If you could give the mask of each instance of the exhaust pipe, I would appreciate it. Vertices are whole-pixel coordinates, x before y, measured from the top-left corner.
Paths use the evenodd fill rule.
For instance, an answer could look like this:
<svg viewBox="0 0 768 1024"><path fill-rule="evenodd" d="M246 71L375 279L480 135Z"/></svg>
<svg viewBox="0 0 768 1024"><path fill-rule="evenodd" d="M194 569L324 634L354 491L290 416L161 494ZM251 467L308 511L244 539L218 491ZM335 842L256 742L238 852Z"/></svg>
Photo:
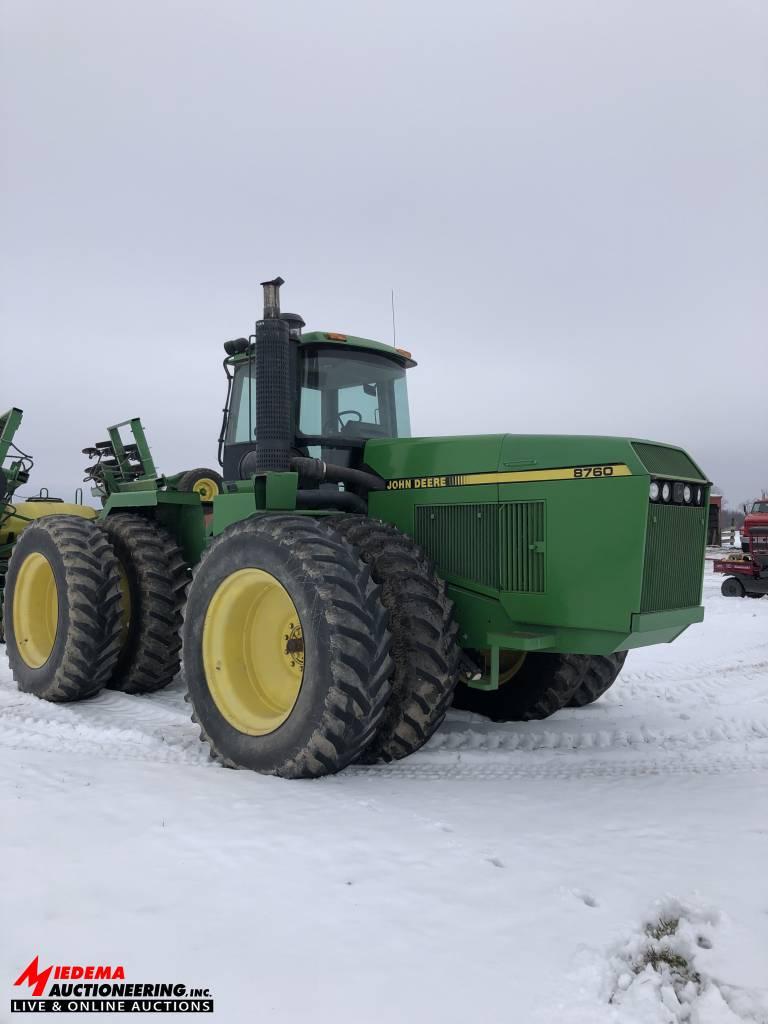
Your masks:
<svg viewBox="0 0 768 1024"><path fill-rule="evenodd" d="M287 472L290 468L290 459L293 440L293 380L291 371L296 365L296 356L291 350L296 343L291 337L292 323L281 317L279 289L284 282L280 276L271 281L262 282L264 297L263 318L256 323L253 357L255 398L254 448L244 456L240 466L241 478L268 472Z"/></svg>

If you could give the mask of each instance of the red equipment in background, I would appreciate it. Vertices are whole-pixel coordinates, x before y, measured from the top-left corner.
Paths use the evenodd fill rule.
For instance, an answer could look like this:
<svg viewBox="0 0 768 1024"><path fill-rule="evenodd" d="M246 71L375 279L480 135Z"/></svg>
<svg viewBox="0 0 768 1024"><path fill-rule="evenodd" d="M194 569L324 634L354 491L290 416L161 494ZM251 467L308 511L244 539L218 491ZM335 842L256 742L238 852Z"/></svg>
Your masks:
<svg viewBox="0 0 768 1024"><path fill-rule="evenodd" d="M727 575L721 586L721 593L726 596L759 598L768 593L768 521L765 525L754 525L750 528L747 554L729 556L724 559L714 560L714 572Z"/></svg>
<svg viewBox="0 0 768 1024"><path fill-rule="evenodd" d="M756 530L768 529L768 495L763 494L762 498L754 502L749 512L744 506L745 518L741 533L742 548L743 552L747 553L751 550L749 545L751 533Z"/></svg>

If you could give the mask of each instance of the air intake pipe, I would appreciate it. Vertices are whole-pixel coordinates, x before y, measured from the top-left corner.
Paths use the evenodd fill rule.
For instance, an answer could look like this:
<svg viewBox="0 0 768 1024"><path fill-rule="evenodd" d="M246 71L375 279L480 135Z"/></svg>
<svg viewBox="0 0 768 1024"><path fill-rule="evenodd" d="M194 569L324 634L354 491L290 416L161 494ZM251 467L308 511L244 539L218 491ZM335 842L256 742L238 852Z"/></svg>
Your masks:
<svg viewBox="0 0 768 1024"><path fill-rule="evenodd" d="M292 406L293 394L291 368L295 363L290 348L298 342L291 338L291 323L281 317L279 290L284 281L279 277L271 281L263 282L264 304L263 318L256 323L253 355L255 396L254 448L243 460L243 470L247 461L247 475L289 471L293 433Z"/></svg>
<svg viewBox="0 0 768 1024"><path fill-rule="evenodd" d="M384 490L386 486L386 480L373 473L328 463L318 459L302 457L293 457L290 462L290 468L298 473L302 484L313 483L319 484L324 482L343 483L345 487L364 492Z"/></svg>

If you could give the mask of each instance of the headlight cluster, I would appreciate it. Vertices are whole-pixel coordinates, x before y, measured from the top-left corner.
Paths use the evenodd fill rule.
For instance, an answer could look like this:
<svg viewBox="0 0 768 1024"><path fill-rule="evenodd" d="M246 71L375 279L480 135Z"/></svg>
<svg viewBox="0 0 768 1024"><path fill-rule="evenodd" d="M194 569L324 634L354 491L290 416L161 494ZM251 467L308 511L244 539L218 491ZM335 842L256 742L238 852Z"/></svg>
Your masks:
<svg viewBox="0 0 768 1024"><path fill-rule="evenodd" d="M704 503L705 491L704 485L678 481L659 480L653 479L650 483L649 493L650 501L656 503L695 506L700 506Z"/></svg>

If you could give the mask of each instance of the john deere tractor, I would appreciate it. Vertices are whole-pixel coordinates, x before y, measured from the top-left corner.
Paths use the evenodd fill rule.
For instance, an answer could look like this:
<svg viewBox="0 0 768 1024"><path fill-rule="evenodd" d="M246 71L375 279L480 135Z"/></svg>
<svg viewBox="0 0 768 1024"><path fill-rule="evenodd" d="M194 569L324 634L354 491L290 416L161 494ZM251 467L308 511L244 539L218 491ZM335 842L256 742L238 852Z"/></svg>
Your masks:
<svg viewBox="0 0 768 1024"><path fill-rule="evenodd" d="M182 666L192 713L212 754L224 764L289 777L317 777L352 763L399 759L417 750L437 729L451 704L502 720L542 719L564 706L588 704L613 684L629 649L673 640L704 615L700 605L709 483L697 464L679 447L628 438L511 434L411 439L405 376L416 364L406 350L338 332L305 332L301 316L280 312L280 278L264 284L264 311L252 335L225 343L227 396L220 440L221 487L207 504L157 475L139 420L118 425L89 453L96 459L89 472L105 502L97 522L61 515L30 524L17 543L8 569L6 611L9 660L20 689L52 701L80 699L106 686L143 694L166 685Z"/></svg>

